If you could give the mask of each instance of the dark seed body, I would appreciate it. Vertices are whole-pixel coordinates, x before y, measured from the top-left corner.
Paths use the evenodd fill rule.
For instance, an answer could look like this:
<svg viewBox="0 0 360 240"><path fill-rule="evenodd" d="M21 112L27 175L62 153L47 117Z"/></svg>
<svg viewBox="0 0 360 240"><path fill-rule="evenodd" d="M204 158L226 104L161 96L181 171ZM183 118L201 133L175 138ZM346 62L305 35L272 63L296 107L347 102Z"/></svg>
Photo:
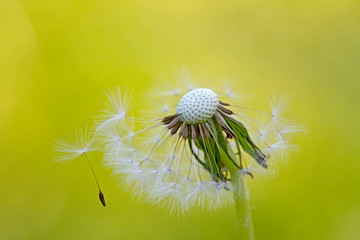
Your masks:
<svg viewBox="0 0 360 240"><path fill-rule="evenodd" d="M106 205L104 194L100 191L99 194L99 198L103 206L105 207Z"/></svg>

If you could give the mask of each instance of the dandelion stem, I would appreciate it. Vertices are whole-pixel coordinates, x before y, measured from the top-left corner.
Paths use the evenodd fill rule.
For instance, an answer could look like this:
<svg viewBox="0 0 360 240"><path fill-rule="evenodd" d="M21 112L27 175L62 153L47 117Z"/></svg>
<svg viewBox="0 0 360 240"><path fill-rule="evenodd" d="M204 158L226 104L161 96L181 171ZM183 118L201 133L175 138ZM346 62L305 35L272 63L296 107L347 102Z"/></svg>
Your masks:
<svg viewBox="0 0 360 240"><path fill-rule="evenodd" d="M237 221L236 223L239 230L240 238L240 239L245 240L254 240L255 238L252 220L250 207L246 186L246 184L244 180L245 177L242 173L240 176L236 176L233 180L234 193L235 207L236 211Z"/></svg>
<svg viewBox="0 0 360 240"><path fill-rule="evenodd" d="M255 238L254 231L251 214L250 207L245 180L246 175L242 173L242 170L239 170L231 161L227 156L223 150L221 153L222 159L225 165L229 169L231 176L232 180L233 191L235 206L236 215L237 219L236 224L239 231L239 235L241 240L254 240ZM230 148L229 151L233 151ZM244 166L241 167L244 169Z"/></svg>

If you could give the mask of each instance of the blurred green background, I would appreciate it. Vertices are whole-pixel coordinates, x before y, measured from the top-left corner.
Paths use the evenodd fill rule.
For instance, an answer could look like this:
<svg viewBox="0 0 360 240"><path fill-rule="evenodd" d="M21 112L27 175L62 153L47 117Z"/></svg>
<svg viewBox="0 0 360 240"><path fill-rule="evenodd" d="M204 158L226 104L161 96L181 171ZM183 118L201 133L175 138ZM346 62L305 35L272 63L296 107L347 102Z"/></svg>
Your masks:
<svg viewBox="0 0 360 240"><path fill-rule="evenodd" d="M274 90L287 92L292 95L291 114L309 127L310 134L295 141L302 148L276 178L256 183L251 194L252 211L257 239L360 239L360 156L359 152L360 120L360 2L347 0L319 1L256 0L252 1L204 1L70 0L0 0L0 184L0 239L236 239L233 209L218 212L198 211L189 216L182 217L170 216L167 212L147 204L135 201L111 176L111 171L102 166L99 160L94 163L109 205L104 209L98 202L95 185L85 161L76 161L69 164L57 164L52 159L52 141L84 123L91 123L101 104L100 98L104 90L119 84L129 84L139 96L148 89L156 87L156 79L163 73L170 75L185 64L194 75L206 72L215 82L224 77L233 77L233 86L241 91L241 86L248 86L250 94L256 95L255 99L263 101Z"/></svg>

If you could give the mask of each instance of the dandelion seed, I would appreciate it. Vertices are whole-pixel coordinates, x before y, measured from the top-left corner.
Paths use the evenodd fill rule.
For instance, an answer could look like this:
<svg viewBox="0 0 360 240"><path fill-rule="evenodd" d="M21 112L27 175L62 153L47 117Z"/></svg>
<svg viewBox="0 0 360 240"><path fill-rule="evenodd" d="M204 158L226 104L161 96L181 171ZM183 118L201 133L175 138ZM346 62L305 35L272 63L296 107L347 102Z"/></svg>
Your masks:
<svg viewBox="0 0 360 240"><path fill-rule="evenodd" d="M75 131L73 135L71 140L64 139L56 140L54 149L55 153L55 159L58 161L62 161L73 160L83 155L89 165L90 168L97 185L99 192L99 198L101 202L104 207L106 206L105 198L100 188L100 186L93 168L91 163L87 155L87 153L94 151L98 149L95 145L93 139L93 135L88 130L86 126L85 129L81 129L80 131Z"/></svg>

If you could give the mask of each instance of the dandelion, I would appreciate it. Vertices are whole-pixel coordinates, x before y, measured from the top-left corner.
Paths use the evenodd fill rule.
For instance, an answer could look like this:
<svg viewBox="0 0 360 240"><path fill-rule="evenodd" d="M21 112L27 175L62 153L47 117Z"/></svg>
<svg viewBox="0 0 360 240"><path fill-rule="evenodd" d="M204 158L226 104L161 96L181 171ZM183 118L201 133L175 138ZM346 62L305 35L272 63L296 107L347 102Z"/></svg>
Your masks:
<svg viewBox="0 0 360 240"><path fill-rule="evenodd" d="M235 206L238 218L238 226L244 238L253 239L254 235L249 204L247 182L262 173L267 172L271 173L278 168L278 164L287 158L287 154L297 147L288 140L291 134L305 131L299 125L282 117L283 102L272 103L270 112L257 110L222 101L218 96L227 96L231 101L236 94L228 89L221 95L208 88L191 88L182 97L178 87L167 94L173 99L177 99L176 109L172 110L169 106L173 106L172 102L162 102L166 108L162 112L168 114L160 118L149 119L130 117L131 98L128 98L128 91L122 92L118 90L107 95L109 105L105 115L96 124L96 141L104 153L104 158L106 165L112 168L115 175L120 177L122 184L132 191L134 195L148 200L163 207L168 207L171 213L185 213L197 208L214 210ZM252 115L260 115L258 119ZM69 145L65 145L69 149L73 149Z"/></svg>

